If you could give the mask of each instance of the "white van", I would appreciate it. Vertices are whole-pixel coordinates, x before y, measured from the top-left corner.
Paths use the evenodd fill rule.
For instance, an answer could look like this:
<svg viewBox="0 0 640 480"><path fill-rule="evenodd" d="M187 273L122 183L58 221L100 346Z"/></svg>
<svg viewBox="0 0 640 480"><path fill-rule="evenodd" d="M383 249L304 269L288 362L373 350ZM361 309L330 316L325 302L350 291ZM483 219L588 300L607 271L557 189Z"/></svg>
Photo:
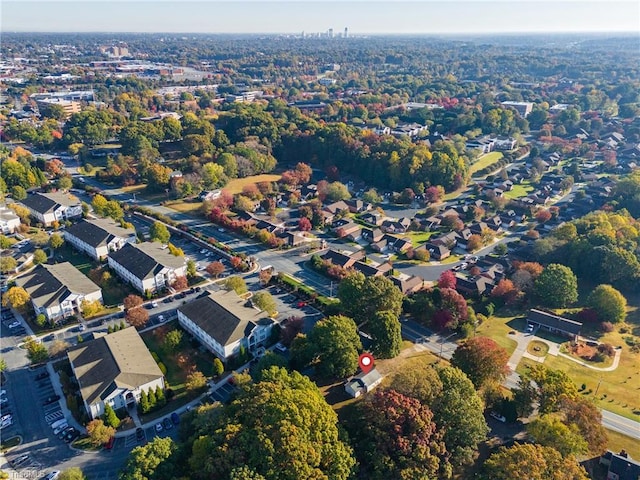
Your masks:
<svg viewBox="0 0 640 480"><path fill-rule="evenodd" d="M54 435L57 435L63 431L67 428L68 428L68 424L66 422L56 427L53 431Z"/></svg>
<svg viewBox="0 0 640 480"><path fill-rule="evenodd" d="M50 425L52 429L56 429L59 426L67 423L65 417L54 422Z"/></svg>

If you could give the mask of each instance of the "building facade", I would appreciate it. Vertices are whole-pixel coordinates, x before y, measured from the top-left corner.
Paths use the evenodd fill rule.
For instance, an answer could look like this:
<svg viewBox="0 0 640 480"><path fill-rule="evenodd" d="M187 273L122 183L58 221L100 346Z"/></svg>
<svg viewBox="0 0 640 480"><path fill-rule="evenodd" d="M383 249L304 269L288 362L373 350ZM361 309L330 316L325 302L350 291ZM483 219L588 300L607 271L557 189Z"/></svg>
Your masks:
<svg viewBox="0 0 640 480"><path fill-rule="evenodd" d="M65 240L75 248L85 253L96 260L102 260L110 253L118 250L128 243L135 244L137 239L135 229L125 229L111 219L94 219L92 220L83 220L65 229L64 234Z"/></svg>
<svg viewBox="0 0 640 480"><path fill-rule="evenodd" d="M49 193L38 193L32 194L20 202L24 206L28 209L32 217L38 222L46 226L50 226L55 222L60 222L71 219L80 217L82 214L82 208L80 200L72 194L64 192L51 192Z"/></svg>

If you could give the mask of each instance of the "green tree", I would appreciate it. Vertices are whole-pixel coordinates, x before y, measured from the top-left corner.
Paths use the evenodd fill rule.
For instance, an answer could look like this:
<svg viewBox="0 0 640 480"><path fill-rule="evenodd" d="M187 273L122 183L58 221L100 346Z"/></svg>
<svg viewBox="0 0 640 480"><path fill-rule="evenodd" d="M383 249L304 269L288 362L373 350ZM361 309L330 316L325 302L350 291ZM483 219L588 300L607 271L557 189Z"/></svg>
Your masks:
<svg viewBox="0 0 640 480"><path fill-rule="evenodd" d="M484 405L482 400L478 395L471 380L459 369L454 367L444 367L437 372L442 383L442 392L431 405L436 423L444 432L444 440L447 447L447 451L451 453L453 462L460 464L469 463L472 459L479 443L485 440L489 430L484 417Z"/></svg>
<svg viewBox="0 0 640 480"><path fill-rule="evenodd" d="M242 295L248 291L246 284L243 278L238 276L229 276L225 281L224 285L225 289L230 290L234 290L238 295Z"/></svg>
<svg viewBox="0 0 640 480"><path fill-rule="evenodd" d="M570 268L559 264L549 264L538 277L534 284L534 293L544 305L551 307L565 307L576 302L578 298L577 282L577 278Z"/></svg>
<svg viewBox="0 0 640 480"><path fill-rule="evenodd" d="M589 477L583 467L581 467L573 456L563 457L558 451L550 447L532 444L516 444L510 448L502 447L488 458L484 465L484 478L488 480L511 480L524 477L528 480L588 480Z"/></svg>
<svg viewBox="0 0 640 480"><path fill-rule="evenodd" d="M11 188L11 195L14 200L19 201L26 199L28 195L26 191L23 187L19 185L16 185Z"/></svg>
<svg viewBox="0 0 640 480"><path fill-rule="evenodd" d="M170 437L161 438L156 437L146 445L134 448L130 454L126 464L120 474L119 480L149 480L153 479L162 480L168 480L172 478L179 478L183 476L180 472L174 472L174 464L170 461L178 449L178 447Z"/></svg>
<svg viewBox="0 0 640 480"><path fill-rule="evenodd" d="M371 188L363 194L362 199L363 201L375 204L380 203L381 203L382 199L375 188Z"/></svg>
<svg viewBox="0 0 640 480"><path fill-rule="evenodd" d="M72 467L60 473L57 480L86 480L85 476L81 469L77 467Z"/></svg>
<svg viewBox="0 0 640 480"><path fill-rule="evenodd" d="M358 325L363 325L381 311L389 311L398 318L402 309L403 294L387 277L366 277L360 272L354 272L347 275L340 283L338 287L338 295L344 313L355 320Z"/></svg>
<svg viewBox="0 0 640 480"><path fill-rule="evenodd" d="M451 360L451 365L460 369L467 375L477 389L479 389L491 382L501 382L505 377L509 370L507 364L509 357L509 353L492 339L485 337L477 336L466 341L457 347Z"/></svg>
<svg viewBox="0 0 640 480"><path fill-rule="evenodd" d="M94 419L88 423L86 427L88 436L91 443L95 446L99 446L105 444L115 433L115 428L108 426L100 419Z"/></svg>
<svg viewBox="0 0 640 480"><path fill-rule="evenodd" d="M253 295L252 300L253 304L258 307L261 311L265 311L272 317L277 311L277 307L276 303L274 299L270 293L265 291L261 291Z"/></svg>
<svg viewBox="0 0 640 480"><path fill-rule="evenodd" d="M558 418L547 415L543 415L531 422L526 426L526 430L535 443L545 446L552 447L561 453L565 457L572 455L582 455L588 453L588 447L587 442L583 439L576 425L567 426Z"/></svg>
<svg viewBox="0 0 640 480"><path fill-rule="evenodd" d="M186 379L185 384L185 388L188 390L197 390L202 388L206 386L206 378L201 372L196 370L189 374Z"/></svg>
<svg viewBox="0 0 640 480"><path fill-rule="evenodd" d="M4 372L6 370L7 366L6 360L2 357L0 357L0 372Z"/></svg>
<svg viewBox="0 0 640 480"><path fill-rule="evenodd" d="M323 377L331 377L344 378L355 373L358 366L358 353L362 348L356 325L352 319L339 315L320 320L313 328L307 338L308 346L312 360L316 366L316 372Z"/></svg>
<svg viewBox="0 0 640 480"><path fill-rule="evenodd" d="M166 399L164 391L160 386L157 386L155 390L156 400L158 406L164 406L166 403Z"/></svg>
<svg viewBox="0 0 640 480"><path fill-rule="evenodd" d="M393 358L399 355L402 341L401 332L401 326L397 316L393 312L386 310L377 312L368 324L368 330L373 339L372 352L377 358L384 359Z"/></svg>
<svg viewBox="0 0 640 480"><path fill-rule="evenodd" d="M58 179L57 183L57 187L61 190L63 190L67 191L72 188L73 185L72 180L69 176L63 176Z"/></svg>
<svg viewBox="0 0 640 480"><path fill-rule="evenodd" d="M206 426L196 431L197 438L194 442L189 462L192 471L191 478L202 480L213 478L229 478L231 470L244 467L268 480L322 478L337 480L346 480L350 478L355 464L350 447L342 441L339 433L337 415L327 403L317 387L307 378L296 372L289 373L284 369L273 367L262 373L262 381L245 385L232 403L224 406L220 414L215 414Z"/></svg>
<svg viewBox="0 0 640 480"><path fill-rule="evenodd" d="M107 207L108 200L103 196L98 194L93 197L91 205L95 213L102 216L105 216L105 212Z"/></svg>
<svg viewBox="0 0 640 480"><path fill-rule="evenodd" d="M49 239L49 246L53 249L55 250L59 248L64 244L64 240L62 236L57 233L53 233Z"/></svg>
<svg viewBox="0 0 640 480"><path fill-rule="evenodd" d="M342 200L346 200L351 198L351 194L349 192L347 186L339 182L332 182L327 186L326 193L326 199L331 202L334 202Z"/></svg>
<svg viewBox="0 0 640 480"><path fill-rule="evenodd" d="M48 259L48 257L45 251L41 249L36 249L34 252L34 256L33 261L35 264L39 264L46 263Z"/></svg>
<svg viewBox="0 0 640 480"><path fill-rule="evenodd" d="M162 223L158 221L154 222L149 231L150 239L155 242L155 241L159 242L163 244L168 244L170 237L170 233L167 227Z"/></svg>
<svg viewBox="0 0 640 480"><path fill-rule="evenodd" d="M216 357L215 359L214 357L213 364L212 373L214 377L218 377L224 373L224 365L220 359Z"/></svg>
<svg viewBox="0 0 640 480"><path fill-rule="evenodd" d="M13 239L4 235L0 235L0 249L7 249L11 247L15 242Z"/></svg>
<svg viewBox="0 0 640 480"><path fill-rule="evenodd" d="M627 301L625 297L617 290L610 285L601 284L594 289L589 296L587 301L590 307L597 312L599 320L608 322L617 323L624 321L626 314Z"/></svg>
<svg viewBox="0 0 640 480"><path fill-rule="evenodd" d="M268 351L260 359L254 367L252 368L251 373L252 378L256 381L261 381L263 372L268 370L273 367L287 368L287 360L281 355Z"/></svg>
<svg viewBox="0 0 640 480"><path fill-rule="evenodd" d="M226 184L227 178L224 172L224 167L216 163L210 162L202 166L201 174L204 188L208 190L218 188Z"/></svg>
<svg viewBox="0 0 640 480"><path fill-rule="evenodd" d="M109 404L105 405L103 418L104 424L115 429L117 429L120 424L120 420L111 406Z"/></svg>
<svg viewBox="0 0 640 480"><path fill-rule="evenodd" d="M47 321L47 319L45 315L43 314L38 314L36 317L36 324L41 327L43 327L46 325Z"/></svg>
<svg viewBox="0 0 640 480"><path fill-rule="evenodd" d="M10 273L15 271L17 267L17 262L13 257L3 256L4 257L0 257L0 272L3 273Z"/></svg>
<svg viewBox="0 0 640 480"><path fill-rule="evenodd" d="M148 396L148 394L146 390L142 390L141 392L140 403L140 408L142 411L142 413L146 413L149 411L150 407Z"/></svg>
<svg viewBox="0 0 640 480"><path fill-rule="evenodd" d="M405 369L396 374L393 378L390 388L403 394L417 399L425 405L432 405L436 398L440 396L443 386L437 370L430 365L423 368Z"/></svg>
<svg viewBox="0 0 640 480"><path fill-rule="evenodd" d="M557 411L560 407L560 401L564 399L575 400L579 396L577 388L567 373L559 370L550 369L542 365L537 364L530 367L528 372L524 376L526 382L527 378L535 383L534 398L539 402L539 409L541 413L547 413Z"/></svg>
<svg viewBox="0 0 640 480"><path fill-rule="evenodd" d="M149 404L149 409L154 409L157 405L157 399L156 397L155 390L150 388L147 395Z"/></svg>
<svg viewBox="0 0 640 480"><path fill-rule="evenodd" d="M183 338L183 331L175 329L167 333L163 341L163 346L165 350L172 353L178 350Z"/></svg>
<svg viewBox="0 0 640 480"><path fill-rule="evenodd" d="M107 202L104 208L103 215L111 218L116 221L120 220L124 217L124 213L122 208L117 200L112 200Z"/></svg>
<svg viewBox="0 0 640 480"><path fill-rule="evenodd" d="M197 274L197 266L196 262L192 259L187 260L187 276L190 278L194 278Z"/></svg>
<svg viewBox="0 0 640 480"><path fill-rule="evenodd" d="M264 476L257 473L246 466L240 466L242 467L237 467L232 470L230 474L230 480L266 480Z"/></svg>

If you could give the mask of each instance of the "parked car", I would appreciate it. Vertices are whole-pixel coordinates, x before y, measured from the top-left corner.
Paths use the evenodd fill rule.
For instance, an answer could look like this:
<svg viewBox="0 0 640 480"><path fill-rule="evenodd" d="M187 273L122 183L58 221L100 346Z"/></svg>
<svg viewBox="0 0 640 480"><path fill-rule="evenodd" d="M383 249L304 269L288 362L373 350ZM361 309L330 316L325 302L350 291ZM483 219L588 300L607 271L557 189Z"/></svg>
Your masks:
<svg viewBox="0 0 640 480"><path fill-rule="evenodd" d="M66 443L70 443L74 441L81 434L75 428L71 427L71 430L67 432L63 439Z"/></svg>
<svg viewBox="0 0 640 480"><path fill-rule="evenodd" d="M173 425L169 417L166 417L163 421L163 426L165 430L168 430L172 428L173 426Z"/></svg>
<svg viewBox="0 0 640 480"><path fill-rule="evenodd" d="M287 347L286 347L281 343L277 343L274 347L275 350L281 353L285 353L287 351Z"/></svg>
<svg viewBox="0 0 640 480"><path fill-rule="evenodd" d="M51 395L53 396L49 396L43 403L45 406L53 403L59 400L61 396L57 395Z"/></svg>
<svg viewBox="0 0 640 480"><path fill-rule="evenodd" d="M58 435L69 428L69 426L66 422L62 424L56 427L55 427L53 431L54 435Z"/></svg>
<svg viewBox="0 0 640 480"><path fill-rule="evenodd" d="M8 325L9 330L10 329L13 329L18 327L22 324L18 321L15 321Z"/></svg>
<svg viewBox="0 0 640 480"><path fill-rule="evenodd" d="M20 465L25 462L29 459L29 456L26 454L24 454L14 459L9 462L14 468L19 465Z"/></svg>
<svg viewBox="0 0 640 480"><path fill-rule="evenodd" d="M172 421L174 425L178 425L180 423L180 419L179 415L175 412L174 411L171 415L171 421Z"/></svg>
<svg viewBox="0 0 640 480"><path fill-rule="evenodd" d="M161 323L165 322L166 320L164 316L165 315L159 315L158 317L158 321Z"/></svg>
<svg viewBox="0 0 640 480"><path fill-rule="evenodd" d="M503 423L507 422L506 421L506 418L503 416L497 413L498 412L493 412L490 412L490 416L495 419Z"/></svg>
<svg viewBox="0 0 640 480"><path fill-rule="evenodd" d="M527 326L525 330L526 333L532 333L534 330L534 325L530 324L527 324Z"/></svg>
<svg viewBox="0 0 640 480"><path fill-rule="evenodd" d="M163 426L162 423L158 422L155 426L155 427L156 432L160 432L163 430Z"/></svg>
<svg viewBox="0 0 640 480"><path fill-rule="evenodd" d="M74 428L70 426L67 426L67 427L60 432L59 432L58 436L60 439L64 439L67 433L68 433Z"/></svg>
<svg viewBox="0 0 640 480"><path fill-rule="evenodd" d="M157 308L158 306L158 305L157 301L153 301L151 304L152 309L153 308Z"/></svg>
<svg viewBox="0 0 640 480"><path fill-rule="evenodd" d="M37 375L36 375L35 379L38 380L40 380L49 377L49 372L46 370L45 370Z"/></svg>
<svg viewBox="0 0 640 480"><path fill-rule="evenodd" d="M60 471L55 471L51 472L44 477L43 480L56 480L58 477L60 473Z"/></svg>
<svg viewBox="0 0 640 480"><path fill-rule="evenodd" d="M307 305L306 302L302 301L300 301L297 303L297 307L300 308L302 308L306 306Z"/></svg>
<svg viewBox="0 0 640 480"><path fill-rule="evenodd" d="M137 428L136 429L136 437L137 441L141 441L145 438L145 434L143 428L139 427Z"/></svg>

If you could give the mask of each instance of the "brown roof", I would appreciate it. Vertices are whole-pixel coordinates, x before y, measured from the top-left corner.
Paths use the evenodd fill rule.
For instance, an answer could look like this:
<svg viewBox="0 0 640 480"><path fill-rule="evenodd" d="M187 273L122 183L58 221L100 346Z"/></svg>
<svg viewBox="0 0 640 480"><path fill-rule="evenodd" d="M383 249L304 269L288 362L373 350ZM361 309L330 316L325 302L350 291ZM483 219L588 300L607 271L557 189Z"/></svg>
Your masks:
<svg viewBox="0 0 640 480"><path fill-rule="evenodd" d="M82 397L88 405L95 403L100 399L104 399L114 388L132 390L164 376L140 336L134 327L130 327L87 342L84 342L68 351L68 356L79 384Z"/></svg>

